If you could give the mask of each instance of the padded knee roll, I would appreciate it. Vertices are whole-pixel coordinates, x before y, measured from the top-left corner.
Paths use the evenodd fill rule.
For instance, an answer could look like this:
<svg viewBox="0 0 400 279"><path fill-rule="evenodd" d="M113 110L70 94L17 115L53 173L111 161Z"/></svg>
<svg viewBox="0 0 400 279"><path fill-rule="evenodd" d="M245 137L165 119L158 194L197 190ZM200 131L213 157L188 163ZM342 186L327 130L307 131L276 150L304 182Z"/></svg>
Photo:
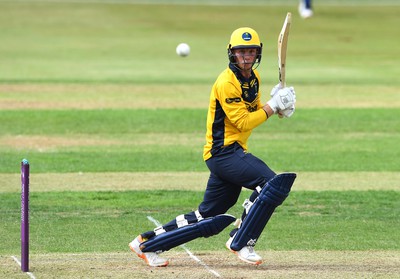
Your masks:
<svg viewBox="0 0 400 279"><path fill-rule="evenodd" d="M236 234L230 246L233 251L238 251L245 246L254 246L274 211L276 207L283 203L290 191L296 177L296 173L285 173L274 176L274 178L267 182L254 202Z"/></svg>
<svg viewBox="0 0 400 279"><path fill-rule="evenodd" d="M170 249L200 237L207 237L218 234L223 230L230 224L236 220L234 216L226 214L222 214L214 217L208 218L202 220L197 223L184 226L171 231L165 232L154 237L144 242L140 245L140 249L144 252L162 252L170 250Z"/></svg>

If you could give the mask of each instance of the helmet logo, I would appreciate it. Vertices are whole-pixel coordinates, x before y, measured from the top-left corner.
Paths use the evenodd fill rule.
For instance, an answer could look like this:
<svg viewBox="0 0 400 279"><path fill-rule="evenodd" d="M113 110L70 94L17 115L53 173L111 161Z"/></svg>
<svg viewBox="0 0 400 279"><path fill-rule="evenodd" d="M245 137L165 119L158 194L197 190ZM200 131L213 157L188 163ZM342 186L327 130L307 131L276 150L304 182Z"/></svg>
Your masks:
<svg viewBox="0 0 400 279"><path fill-rule="evenodd" d="M246 41L250 41L252 38L251 34L248 32L244 32L242 35L242 39Z"/></svg>

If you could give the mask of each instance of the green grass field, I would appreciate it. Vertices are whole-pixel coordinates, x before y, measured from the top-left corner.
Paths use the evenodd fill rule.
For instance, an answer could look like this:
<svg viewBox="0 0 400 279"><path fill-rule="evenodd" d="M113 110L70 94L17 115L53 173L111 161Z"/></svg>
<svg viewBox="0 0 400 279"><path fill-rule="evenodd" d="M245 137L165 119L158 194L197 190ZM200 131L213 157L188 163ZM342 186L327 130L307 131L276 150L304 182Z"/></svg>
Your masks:
<svg viewBox="0 0 400 279"><path fill-rule="evenodd" d="M31 272L37 278L216 278L214 271L223 278L396 278L400 272L400 145L400 59L398 48L400 41L400 7L396 1L337 1L315 2L315 16L309 20L300 19L297 12L297 1L251 1L251 5L241 6L236 2L219 1L220 5L200 5L195 1L175 1L176 6L160 0L157 5L149 1L105 1L0 1L0 151L0 278L27 278L13 258L20 258L20 161L26 157L31 163ZM192 241L185 246L202 260L203 265L195 261L180 247L164 253L172 260L168 268L149 268L129 251L127 244L139 233L154 227L148 216L164 223L178 215L195 209L201 201L208 173L202 158L209 93L215 78L227 66L226 47L231 32L239 26L251 26L258 31L264 46L261 67L263 102L268 100L270 88L278 82L276 40L287 11L294 13L288 48L287 81L297 89L297 110L292 118L282 120L275 117L255 129L249 143L249 150L278 172L290 171L299 174L292 193L271 220L256 247L266 262L260 267L246 266L225 249L228 230L214 237ZM175 46L184 41L191 46L191 55L183 59L175 54ZM245 189L238 203L228 212L238 217L242 212L241 202L251 194Z"/></svg>

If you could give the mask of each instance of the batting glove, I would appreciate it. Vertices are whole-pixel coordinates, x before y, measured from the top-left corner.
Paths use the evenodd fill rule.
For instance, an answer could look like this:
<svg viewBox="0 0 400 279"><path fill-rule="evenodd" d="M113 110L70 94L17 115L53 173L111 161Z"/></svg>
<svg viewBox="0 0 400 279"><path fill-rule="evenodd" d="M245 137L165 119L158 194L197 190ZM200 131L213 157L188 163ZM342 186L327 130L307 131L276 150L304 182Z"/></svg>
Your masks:
<svg viewBox="0 0 400 279"><path fill-rule="evenodd" d="M285 88L278 90L278 91L267 103L275 113L278 111L282 111L294 105L296 101L296 97L295 92L293 87L285 87Z"/></svg>
<svg viewBox="0 0 400 279"><path fill-rule="evenodd" d="M292 105L292 106L284 110L278 112L279 116L287 118L291 117L294 114L295 110L295 105Z"/></svg>
<svg viewBox="0 0 400 279"><path fill-rule="evenodd" d="M282 85L280 84L282 83L278 83L278 84L274 86L271 90L270 94L271 98L281 89L283 89Z"/></svg>

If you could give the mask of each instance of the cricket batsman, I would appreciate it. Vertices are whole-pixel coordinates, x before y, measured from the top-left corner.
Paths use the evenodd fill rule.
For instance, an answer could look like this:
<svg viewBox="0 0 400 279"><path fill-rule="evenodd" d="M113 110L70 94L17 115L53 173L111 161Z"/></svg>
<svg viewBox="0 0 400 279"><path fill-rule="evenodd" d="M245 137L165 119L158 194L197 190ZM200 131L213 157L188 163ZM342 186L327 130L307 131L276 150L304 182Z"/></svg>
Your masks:
<svg viewBox="0 0 400 279"><path fill-rule="evenodd" d="M256 69L261 62L263 46L256 31L248 27L241 27L232 32L227 48L229 66L218 76L211 90L207 119L206 143L204 147L203 158L210 172L203 200L195 211L179 215L168 223L139 235L129 244L130 249L151 266L167 266L169 262L159 255L163 252L200 237L209 237L219 233L236 220L236 227L231 231L225 246L244 262L255 265L262 263L262 259L254 250L255 245L276 207L283 203L290 191L296 177L294 173L277 174L261 159L248 152L247 142L254 128L262 124L278 113L287 118L292 116L295 110L296 97L293 87L284 87L278 84L271 91L271 98L266 104L262 105L260 89L261 81L259 73ZM244 210L240 220L225 213L236 204L243 187L253 191L249 198L243 204Z"/></svg>

